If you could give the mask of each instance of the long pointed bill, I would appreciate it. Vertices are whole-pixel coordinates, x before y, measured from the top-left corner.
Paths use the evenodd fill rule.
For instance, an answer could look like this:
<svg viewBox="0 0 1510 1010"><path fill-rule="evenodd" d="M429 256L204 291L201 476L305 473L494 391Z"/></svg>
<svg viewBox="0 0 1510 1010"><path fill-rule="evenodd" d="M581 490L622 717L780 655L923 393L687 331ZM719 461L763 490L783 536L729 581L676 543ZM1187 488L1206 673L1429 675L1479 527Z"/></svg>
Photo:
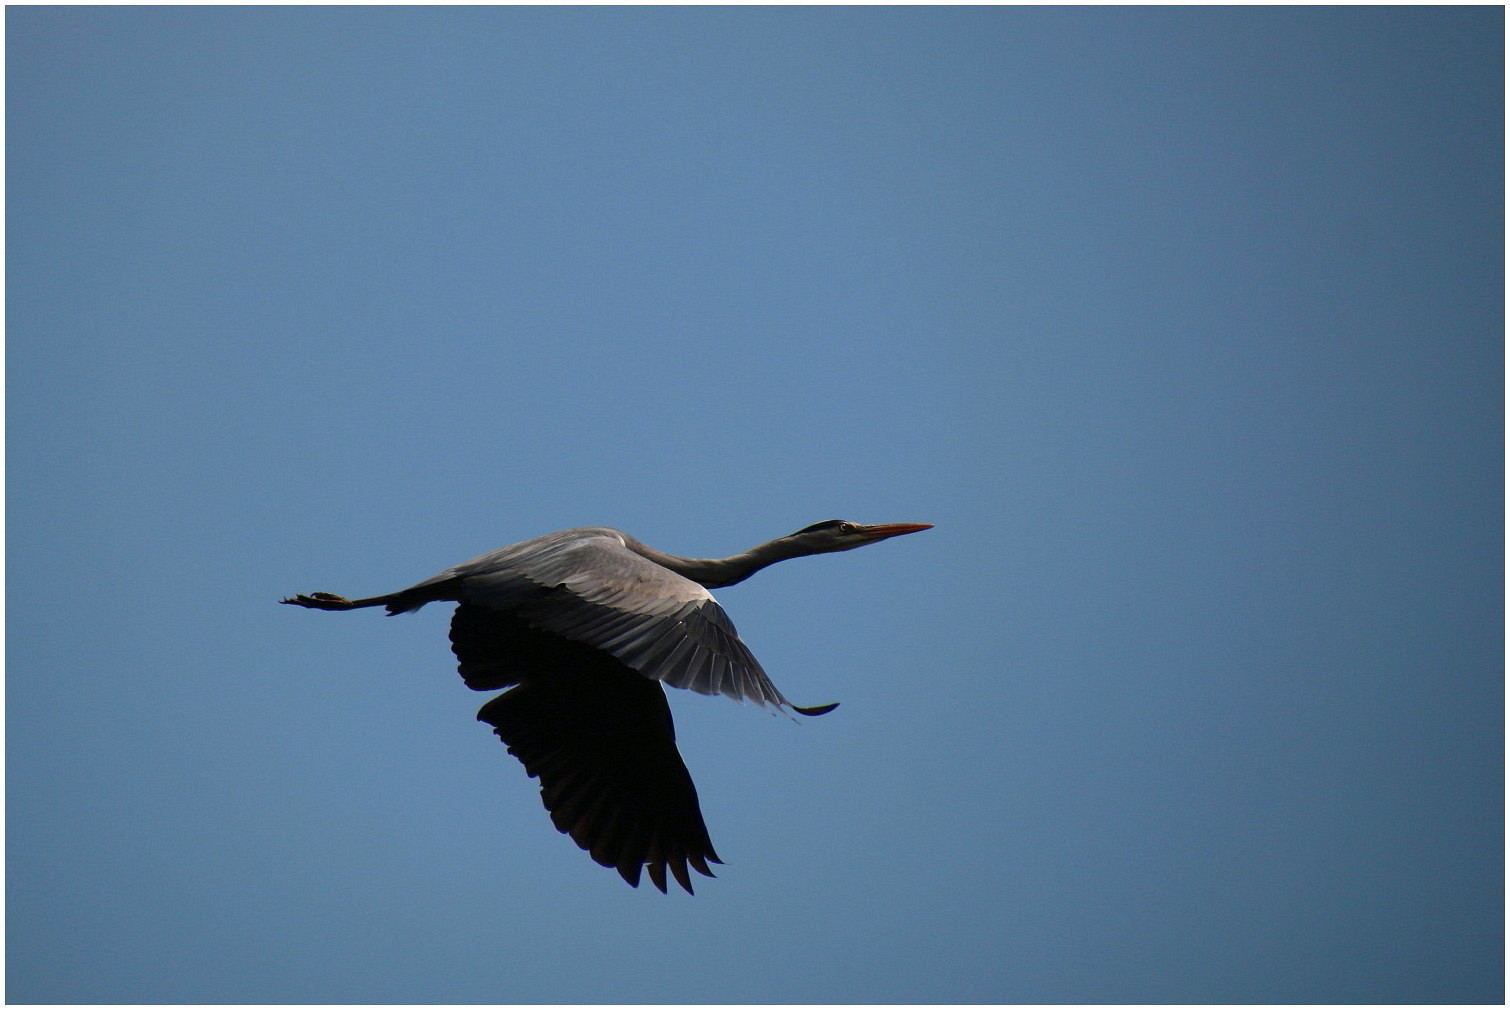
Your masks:
<svg viewBox="0 0 1510 1010"><path fill-rule="evenodd" d="M867 542L880 540L896 536L918 532L932 528L932 524L914 523L896 523L875 525L861 527L861 531L866 538Z"/></svg>

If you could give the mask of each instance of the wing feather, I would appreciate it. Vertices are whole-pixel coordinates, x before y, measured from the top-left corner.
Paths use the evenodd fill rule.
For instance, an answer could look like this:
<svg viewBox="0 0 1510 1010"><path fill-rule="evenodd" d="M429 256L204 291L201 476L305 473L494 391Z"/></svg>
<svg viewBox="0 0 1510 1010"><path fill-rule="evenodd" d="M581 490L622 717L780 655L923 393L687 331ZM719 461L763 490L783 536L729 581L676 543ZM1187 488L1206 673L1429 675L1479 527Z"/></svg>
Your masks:
<svg viewBox="0 0 1510 1010"><path fill-rule="evenodd" d="M486 610L510 614L536 628L601 650L647 678L710 695L719 694L765 706L794 707L778 690L738 634L731 620L705 588L631 551L616 530L588 528L553 534L494 551L446 571L405 592L419 594L428 586L444 586L448 597ZM498 663L475 616L453 626L452 639L469 685L483 690L509 685L512 674Z"/></svg>
<svg viewBox="0 0 1510 1010"><path fill-rule="evenodd" d="M708 835L693 782L677 750L673 720L662 688L600 650L535 629L520 619L463 602L452 624L456 650L466 678L468 658L479 654L471 645L485 627L491 635L489 658L513 657L511 669L524 672L509 689L483 706L478 717L491 725L529 775L540 780L542 801L558 830L568 835L599 864L616 869L625 880L635 886L647 866L653 883L664 892L667 870L690 893L688 866L711 878L708 862L719 862ZM481 678L475 671L468 683Z"/></svg>

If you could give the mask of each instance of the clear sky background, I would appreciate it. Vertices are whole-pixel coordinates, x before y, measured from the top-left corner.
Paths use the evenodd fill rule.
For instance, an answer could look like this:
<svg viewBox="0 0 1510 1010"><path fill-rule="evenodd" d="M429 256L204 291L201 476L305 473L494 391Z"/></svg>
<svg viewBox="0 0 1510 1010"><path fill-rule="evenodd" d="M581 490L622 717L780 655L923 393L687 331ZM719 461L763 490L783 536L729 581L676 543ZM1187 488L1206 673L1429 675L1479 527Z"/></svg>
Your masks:
<svg viewBox="0 0 1510 1010"><path fill-rule="evenodd" d="M1098 1001L1498 1002L1502 999L1503 17L1501 9L253 9L8 8L8 997L11 1002ZM443 606L404 618L298 611L275 602L293 592L386 593L498 545L578 524L612 524L672 553L721 556L829 517L937 523L936 530L851 553L788 562L718 595L775 681L798 704L843 701L836 714L799 724L724 700L677 693L679 737L725 867L693 897L630 889L560 836L453 670Z"/></svg>

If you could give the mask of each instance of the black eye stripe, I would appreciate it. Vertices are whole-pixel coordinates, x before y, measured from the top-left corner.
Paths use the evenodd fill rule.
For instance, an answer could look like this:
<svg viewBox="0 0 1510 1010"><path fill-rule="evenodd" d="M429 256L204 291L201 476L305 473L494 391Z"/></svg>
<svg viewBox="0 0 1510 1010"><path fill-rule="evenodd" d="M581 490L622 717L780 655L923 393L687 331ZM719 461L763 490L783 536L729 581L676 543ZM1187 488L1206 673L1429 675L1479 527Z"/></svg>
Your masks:
<svg viewBox="0 0 1510 1010"><path fill-rule="evenodd" d="M845 525L844 521L834 519L823 521L804 528L791 535L799 535L825 529L832 529Z"/></svg>

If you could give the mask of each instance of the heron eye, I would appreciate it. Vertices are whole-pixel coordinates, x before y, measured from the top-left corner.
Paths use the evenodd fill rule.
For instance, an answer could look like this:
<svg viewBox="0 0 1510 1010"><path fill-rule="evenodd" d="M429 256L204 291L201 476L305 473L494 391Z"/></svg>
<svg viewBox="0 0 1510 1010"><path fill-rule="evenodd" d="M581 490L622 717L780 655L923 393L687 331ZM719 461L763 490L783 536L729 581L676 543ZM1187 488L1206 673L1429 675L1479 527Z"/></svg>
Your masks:
<svg viewBox="0 0 1510 1010"><path fill-rule="evenodd" d="M840 531L847 533L854 532L857 528L854 523L844 522L839 525Z"/></svg>

